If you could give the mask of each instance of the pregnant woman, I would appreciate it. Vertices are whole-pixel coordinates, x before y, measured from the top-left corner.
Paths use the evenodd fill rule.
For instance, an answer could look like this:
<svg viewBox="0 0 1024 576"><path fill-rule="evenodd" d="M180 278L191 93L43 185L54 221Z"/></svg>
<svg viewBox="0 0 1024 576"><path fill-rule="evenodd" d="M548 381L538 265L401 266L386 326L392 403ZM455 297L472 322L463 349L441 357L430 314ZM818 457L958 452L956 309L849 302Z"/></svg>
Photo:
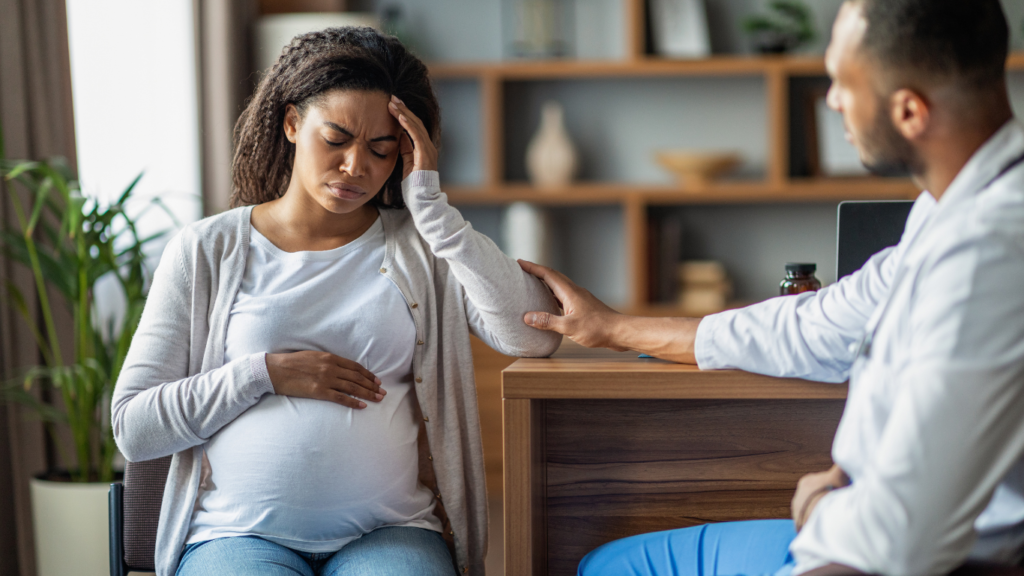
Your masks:
<svg viewBox="0 0 1024 576"><path fill-rule="evenodd" d="M236 127L233 210L189 225L166 247L112 402L116 442L129 461L142 461L174 454L159 519L156 554L157 575L422 575L483 574L487 520L481 444L470 345L471 332L505 355L544 356L556 350L561 337L525 326L520 319L530 310L556 311L556 302L546 288L462 219L440 190L436 163L440 113L425 66L395 39L366 28L335 28L296 37L264 76Z"/></svg>

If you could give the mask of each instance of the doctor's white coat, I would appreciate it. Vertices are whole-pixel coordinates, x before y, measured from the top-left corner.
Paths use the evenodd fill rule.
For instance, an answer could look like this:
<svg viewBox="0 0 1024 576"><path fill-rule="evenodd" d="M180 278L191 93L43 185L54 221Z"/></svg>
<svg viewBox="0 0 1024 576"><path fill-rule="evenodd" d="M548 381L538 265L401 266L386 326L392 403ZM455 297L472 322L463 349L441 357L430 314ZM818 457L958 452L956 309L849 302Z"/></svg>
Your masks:
<svg viewBox="0 0 1024 576"><path fill-rule="evenodd" d="M699 325L695 350L700 368L737 368L758 373L830 382L850 381L848 401L833 444L832 456L854 482L823 497L791 548L799 573L835 561L873 574L918 575L946 573L969 556L1017 563L1024 552L1024 264L1024 125L1013 119L994 135L967 163L938 203L926 192L916 201L900 243L873 256L861 270L818 292L773 299L760 304L707 317Z"/></svg>

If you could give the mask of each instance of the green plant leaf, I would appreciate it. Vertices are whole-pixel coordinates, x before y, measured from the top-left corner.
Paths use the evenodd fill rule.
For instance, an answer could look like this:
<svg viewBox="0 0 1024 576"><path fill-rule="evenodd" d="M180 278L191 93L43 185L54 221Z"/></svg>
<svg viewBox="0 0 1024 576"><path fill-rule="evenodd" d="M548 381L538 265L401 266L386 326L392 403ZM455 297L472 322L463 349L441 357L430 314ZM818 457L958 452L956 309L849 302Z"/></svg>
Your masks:
<svg viewBox="0 0 1024 576"><path fill-rule="evenodd" d="M40 401L29 391L24 389L20 382L9 382L0 387L0 399L10 402L14 402L28 407L37 417L46 422L64 423L67 422L66 414L60 410Z"/></svg>
<svg viewBox="0 0 1024 576"><path fill-rule="evenodd" d="M12 161L0 158L0 171L13 185L8 188L19 228L0 225L0 251L31 270L39 309L33 310L18 287L10 283L6 292L13 307L25 318L36 341L48 364L34 367L14 386L0 386L0 393L33 408L48 422L63 422L70 426L78 467L74 480L88 480L91 471L99 470L98 477L109 478L111 457L115 449L109 423L109 400L143 310L151 272L146 262L145 246L166 234L165 230L141 238L133 220L124 209L143 174L134 178L115 203L107 206L81 195L78 182L64 158L52 158L44 162ZM111 320L103 326L95 322L93 294L97 282L111 274L115 278L125 297L125 315L118 323ZM74 363L64 364L58 346L52 306L65 306L74 318ZM31 390L37 386L52 387L64 400L60 409L40 403ZM142 207L141 213L156 208L169 211L157 197ZM48 433L55 434L52 424L47 424ZM45 330L36 315L45 321Z"/></svg>
<svg viewBox="0 0 1024 576"><path fill-rule="evenodd" d="M36 255L43 277L67 298L74 295L73 279L68 272L74 264L67 261L58 260L52 253L37 250ZM0 242L3 246L7 255L13 260L28 268L32 269L32 259L28 249L28 245L23 237L4 231L0 233Z"/></svg>
<svg viewBox="0 0 1024 576"><path fill-rule="evenodd" d="M51 364L52 358L49 343L47 343L34 318L30 313L24 296L21 291L12 281L8 280L5 285L9 300L19 314L23 319L33 336L40 351L43 355L47 364Z"/></svg>
<svg viewBox="0 0 1024 576"><path fill-rule="evenodd" d="M77 180L66 158L62 156L55 156L48 159L47 163L62 180L70 184L74 183L74 187L77 187Z"/></svg>
<svg viewBox="0 0 1024 576"><path fill-rule="evenodd" d="M115 204L118 205L123 205L129 197L133 191L138 182L140 181L144 174L144 172L140 172L130 183L118 199Z"/></svg>
<svg viewBox="0 0 1024 576"><path fill-rule="evenodd" d="M183 227L181 222L170 208L166 204L160 197L156 197L152 199L152 203L156 205L163 210L166 215L170 218L175 228L179 229Z"/></svg>
<svg viewBox="0 0 1024 576"><path fill-rule="evenodd" d="M41 214L50 192L54 185L52 178L47 177L42 180L37 191L34 205L24 234L28 236L32 235Z"/></svg>
<svg viewBox="0 0 1024 576"><path fill-rule="evenodd" d="M744 22L744 28L749 32L757 32L774 30L776 26L774 22L763 16L753 16L745 19Z"/></svg>
<svg viewBox="0 0 1024 576"><path fill-rule="evenodd" d="M82 210L88 199L82 196L71 196L69 199L69 205L67 213L69 218L69 237L76 238L81 232L80 228L82 219Z"/></svg>
<svg viewBox="0 0 1024 576"><path fill-rule="evenodd" d="M12 169L8 170L5 176L8 180L16 179L23 174L37 169L42 164L38 162L23 161L21 162L17 162Z"/></svg>
<svg viewBox="0 0 1024 576"><path fill-rule="evenodd" d="M55 168L65 162L63 158L59 157L54 157L45 162L41 163L39 169L41 175L50 177L61 196L63 200L67 201L72 188L77 188L77 182L73 186L65 176L61 169Z"/></svg>
<svg viewBox="0 0 1024 576"><path fill-rule="evenodd" d="M744 28L748 33L757 34L768 33L783 41L790 48L795 48L804 43L814 39L817 35L814 26L813 12L802 2L798 0L773 0L769 5L769 13L765 15L755 15L744 19Z"/></svg>

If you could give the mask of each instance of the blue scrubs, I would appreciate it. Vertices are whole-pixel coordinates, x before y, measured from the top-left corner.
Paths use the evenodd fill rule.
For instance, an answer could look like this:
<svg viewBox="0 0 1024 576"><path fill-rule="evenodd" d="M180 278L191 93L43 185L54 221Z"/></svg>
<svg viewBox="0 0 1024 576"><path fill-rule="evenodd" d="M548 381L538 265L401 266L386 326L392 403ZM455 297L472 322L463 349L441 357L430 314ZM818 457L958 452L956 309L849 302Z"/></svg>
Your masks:
<svg viewBox="0 0 1024 576"><path fill-rule="evenodd" d="M762 576L766 575L789 576L794 566L788 547L796 535L792 520L758 520L753 521L718 523L639 535L607 543L585 556L579 565L578 576Z"/></svg>

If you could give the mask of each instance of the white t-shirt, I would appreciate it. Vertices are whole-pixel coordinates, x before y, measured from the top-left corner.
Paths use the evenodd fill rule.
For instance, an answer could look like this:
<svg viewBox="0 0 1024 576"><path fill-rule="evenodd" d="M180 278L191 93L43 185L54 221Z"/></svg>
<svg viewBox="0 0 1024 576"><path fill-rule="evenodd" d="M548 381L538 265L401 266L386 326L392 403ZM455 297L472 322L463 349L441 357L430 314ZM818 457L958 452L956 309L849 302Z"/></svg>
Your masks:
<svg viewBox="0 0 1024 576"><path fill-rule="evenodd" d="M367 232L348 244L333 250L289 253L282 251L254 229L243 281L232 307L227 329L225 363L257 352L280 353L306 350L325 351L357 362L379 377L387 394L381 402L366 402L366 409L356 410L326 401L265 394L258 403L222 428L206 444L203 480L190 527L188 544L228 536L254 535L303 552L331 552L383 525L443 530L434 513L434 495L418 481L418 424L415 420L412 363L417 334L409 309L398 288L379 271L386 250L383 227L379 217Z"/></svg>

